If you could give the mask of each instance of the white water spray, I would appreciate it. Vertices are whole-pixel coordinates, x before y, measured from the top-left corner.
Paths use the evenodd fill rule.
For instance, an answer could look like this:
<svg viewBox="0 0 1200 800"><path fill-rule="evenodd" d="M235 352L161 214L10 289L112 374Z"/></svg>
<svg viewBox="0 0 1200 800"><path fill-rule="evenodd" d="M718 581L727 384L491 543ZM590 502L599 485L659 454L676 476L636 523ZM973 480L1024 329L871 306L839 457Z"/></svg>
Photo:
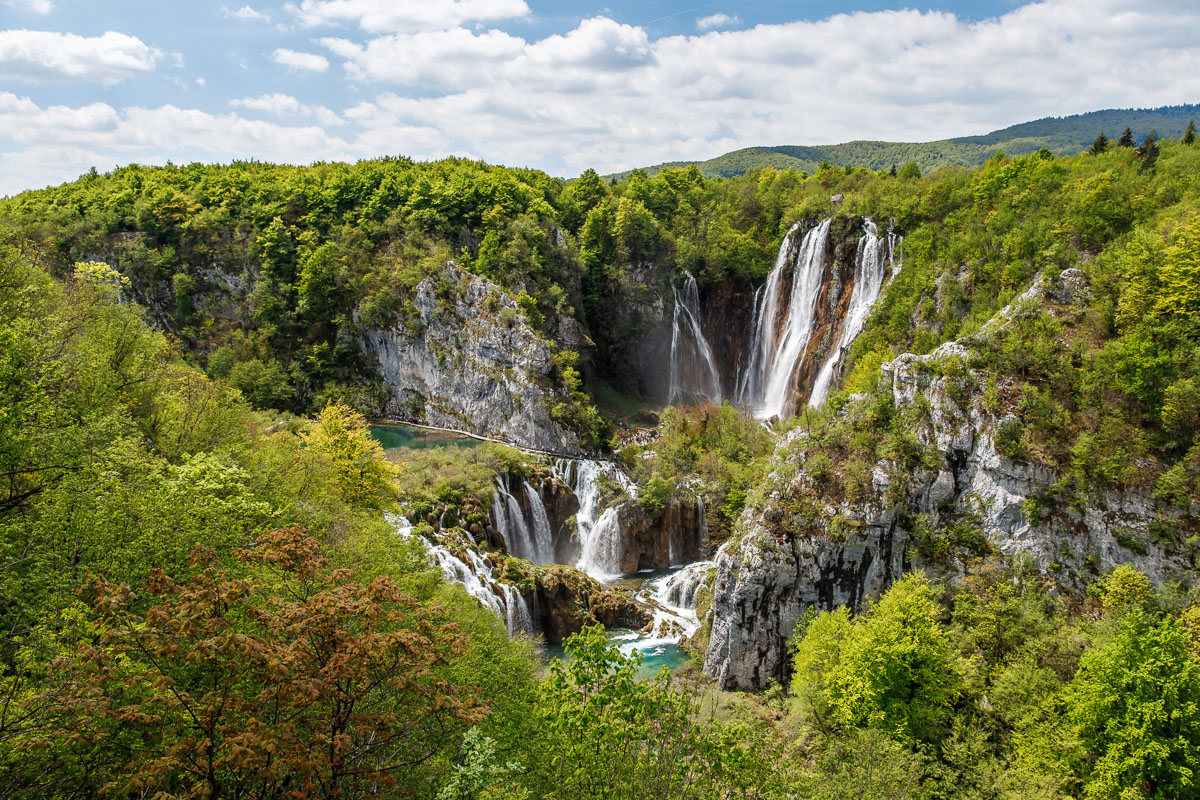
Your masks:
<svg viewBox="0 0 1200 800"><path fill-rule="evenodd" d="M828 395L835 373L855 339L862 330L883 286L886 273L890 267L895 271L895 253L901 238L889 231L884 238L880 236L876 225L869 217L864 220L864 234L859 240L856 253L854 283L848 308L841 324L841 333L837 345L830 353L814 381L809 400L809 407L817 408L823 405Z"/></svg>
<svg viewBox="0 0 1200 800"><path fill-rule="evenodd" d="M674 289L674 309L672 321L672 335L670 355L670 374L668 404L705 402L720 402L721 396L719 376L711 348L703 334L700 322L699 296L697 283L691 274L687 274L682 293Z"/></svg>

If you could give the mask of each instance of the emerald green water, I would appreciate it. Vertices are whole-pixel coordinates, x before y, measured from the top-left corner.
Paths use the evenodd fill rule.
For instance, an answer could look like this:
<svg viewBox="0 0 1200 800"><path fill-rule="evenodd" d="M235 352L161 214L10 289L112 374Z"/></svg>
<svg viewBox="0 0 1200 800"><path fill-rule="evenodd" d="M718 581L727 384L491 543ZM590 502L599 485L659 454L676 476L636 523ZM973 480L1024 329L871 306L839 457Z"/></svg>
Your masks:
<svg viewBox="0 0 1200 800"><path fill-rule="evenodd" d="M403 424L382 424L371 426L371 434L381 445L385 451L404 449L430 449L442 447L475 447L483 443L479 440L458 434L438 431L431 431Z"/></svg>
<svg viewBox="0 0 1200 800"><path fill-rule="evenodd" d="M637 673L638 678L650 678L655 676L665 665L671 672L675 672L687 663L689 657L674 638L664 638L652 633L648 634L630 629L613 628L605 630L609 643L616 646L626 655L637 653L641 655L642 661ZM653 590L654 582L678 572L678 566L669 569L645 570L604 582L606 586L620 587L636 594L646 588ZM568 658L562 645L547 645L543 647L548 657L556 659ZM660 615L656 612L654 627L658 624Z"/></svg>
<svg viewBox="0 0 1200 800"><path fill-rule="evenodd" d="M626 629L610 629L606 632L610 643L618 646L623 653L628 654L638 650L642 655L642 662L637 672L637 678L654 678L664 665L674 673L687 662L688 656L679 645L673 642L655 641L647 641L641 633ZM543 648L548 657L554 659L568 659L563 645L544 644Z"/></svg>

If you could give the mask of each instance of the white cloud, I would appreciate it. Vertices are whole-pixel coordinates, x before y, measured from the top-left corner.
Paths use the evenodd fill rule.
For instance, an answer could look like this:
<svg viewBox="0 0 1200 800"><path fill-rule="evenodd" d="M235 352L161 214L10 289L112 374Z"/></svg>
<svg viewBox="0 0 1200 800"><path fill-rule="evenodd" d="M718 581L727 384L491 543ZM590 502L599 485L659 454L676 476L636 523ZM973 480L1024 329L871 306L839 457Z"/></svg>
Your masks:
<svg viewBox="0 0 1200 800"><path fill-rule="evenodd" d="M722 13L716 13L711 15L696 19L696 26L698 30L705 31L728 27L738 24L742 21L737 15L732 16Z"/></svg>
<svg viewBox="0 0 1200 800"><path fill-rule="evenodd" d="M234 113L216 114L168 105L155 108L129 107L118 110L102 102L74 108L63 106L41 107L29 99L0 91L0 130L7 131L6 141L0 139L0 163L13 168L0 168L0 195L72 179L91 166L106 170L117 164L211 161L251 158L290 163L310 163L317 160L353 160L370 154L359 145L329 133L318 124L290 125L247 119Z"/></svg>
<svg viewBox="0 0 1200 800"><path fill-rule="evenodd" d="M53 3L49 0L1 0L0 4L31 12L36 14L43 15L49 14L53 9Z"/></svg>
<svg viewBox="0 0 1200 800"><path fill-rule="evenodd" d="M451 24L443 29L394 32L355 41L348 36L320 41L340 59L362 97L347 108L307 104L287 93L233 99L228 114L178 108L125 108L96 103L76 107L46 106L0 91L0 192L73 178L93 163L104 168L114 163L260 158L301 163L399 153L423 159L463 153L514 166L534 166L568 176L590 166L605 172L676 159L703 159L741 147L769 144L818 144L860 139L921 141L984 132L1028 119L1108 108L1196 102L1200 95L1200 9L1182 11L1170 0L1043 0L993 20L971 23L941 12L893 11L838 15L828 19L650 39L644 29L601 17L586 20L566 33L529 41L506 32Z"/></svg>
<svg viewBox="0 0 1200 800"><path fill-rule="evenodd" d="M96 37L46 31L0 30L0 77L25 80L64 80L100 83L110 85L133 76L153 71L162 54L159 50L149 47L136 37L110 31Z"/></svg>
<svg viewBox="0 0 1200 800"><path fill-rule="evenodd" d="M983 132L1028 119L1112 107L1194 102L1200 95L1200 41L1188 32L1200 29L1200 11L1182 11L1166 0L1046 0L976 24L944 12L892 11L835 15L831 18L650 40L644 30L602 17L585 20L568 33L530 42L502 32L454 29L432 33L397 33L356 44L340 38L321 42L347 61L346 70L355 79L395 84L399 89L349 110L343 116L369 128L397 123L441 130L445 139L495 162L538 166L567 175L589 166L612 171L666 160L710 157L734 148L765 144L831 143L856 139L927 140ZM406 97L403 89L416 86L435 95Z"/></svg>
<svg viewBox="0 0 1200 800"><path fill-rule="evenodd" d="M323 55L295 51L284 48L279 48L272 53L272 60L276 63L286 66L290 69L320 72L327 71L330 62Z"/></svg>
<svg viewBox="0 0 1200 800"><path fill-rule="evenodd" d="M314 117L321 125L327 126L344 124L344 120L325 106L303 104L293 96L280 93L274 93L231 100L229 105L267 113L282 118Z"/></svg>
<svg viewBox="0 0 1200 800"><path fill-rule="evenodd" d="M270 14L268 13L259 11L248 5L244 5L233 11L222 5L221 12L227 17L250 21L270 21Z"/></svg>
<svg viewBox="0 0 1200 800"><path fill-rule="evenodd" d="M499 68L521 54L525 48L525 41L493 29L477 36L461 27L445 31L435 31L404 35L399 34L375 38L364 47L344 39L324 39L320 42L337 55L346 59L347 73L356 78L387 81L412 86L451 88L475 81L480 73Z"/></svg>
<svg viewBox="0 0 1200 800"><path fill-rule="evenodd" d="M525 0L302 0L299 6L290 3L284 6L296 16L300 23L307 26L335 25L345 22L356 23L361 29L372 32L388 32L430 30L443 30L472 21L486 22L507 19L517 19L529 16L530 10Z"/></svg>

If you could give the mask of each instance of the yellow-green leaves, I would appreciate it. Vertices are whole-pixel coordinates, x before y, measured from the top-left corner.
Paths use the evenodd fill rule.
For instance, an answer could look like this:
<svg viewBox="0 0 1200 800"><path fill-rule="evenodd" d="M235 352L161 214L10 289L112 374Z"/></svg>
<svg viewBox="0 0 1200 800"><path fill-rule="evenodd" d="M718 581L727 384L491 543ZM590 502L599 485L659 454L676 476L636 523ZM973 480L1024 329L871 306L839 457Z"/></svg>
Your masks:
<svg viewBox="0 0 1200 800"><path fill-rule="evenodd" d="M933 588L921 572L903 577L865 613L852 619L844 609L813 618L795 649L794 689L804 698L816 721L846 731L862 728L881 728L902 741L927 741L939 737L960 689L955 660L946 631L939 621L940 611L933 598Z"/></svg>
<svg viewBox="0 0 1200 800"><path fill-rule="evenodd" d="M321 411L302 436L303 442L316 453L328 459L334 470L339 487L347 500L357 502L384 497L394 492L392 481L395 471L393 465L384 458L382 447L371 435L365 417L339 401L330 405Z"/></svg>

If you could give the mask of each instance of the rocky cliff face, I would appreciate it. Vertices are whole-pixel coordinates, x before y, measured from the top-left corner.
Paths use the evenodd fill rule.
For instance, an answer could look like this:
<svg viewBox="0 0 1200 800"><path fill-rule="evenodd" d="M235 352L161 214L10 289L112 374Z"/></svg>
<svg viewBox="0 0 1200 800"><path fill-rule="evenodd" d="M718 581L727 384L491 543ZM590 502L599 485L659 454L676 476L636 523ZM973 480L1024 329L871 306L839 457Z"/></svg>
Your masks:
<svg viewBox="0 0 1200 800"><path fill-rule="evenodd" d="M546 449L576 449L577 437L549 417L549 400L552 384L551 350L522 316L515 301L496 285L449 263L440 274L428 277L417 286L412 316L392 329L367 331L363 337L364 350L378 361L380 375L391 397L385 412L418 415L433 424L462 429L509 440L520 445Z"/></svg>
<svg viewBox="0 0 1200 800"><path fill-rule="evenodd" d="M610 628L640 629L650 623L652 615L633 601L627 590L607 589L590 577L570 567L556 566L535 568L530 587L522 591L531 613L534 630L542 634L547 642L558 644L584 627L598 623Z"/></svg>
<svg viewBox="0 0 1200 800"><path fill-rule="evenodd" d="M973 339L945 344L927 356L902 355L881 368L896 408L918 410L917 440L937 467L906 471L883 459L874 467L867 501L795 503L794 498L813 495L813 478L805 468L805 435L794 430L777 446L775 479L788 475L765 503L744 513L741 538L724 545L718 553L709 645L704 669L727 688L762 689L770 679L785 680L788 671L786 640L808 606L827 611L844 604L856 610L910 568L956 571L955 564L923 562L916 538L918 524L933 528L954 520L970 519L992 549L1009 557L1024 555L1067 591L1077 575L1127 562L1159 582L1192 568L1178 546L1153 534L1171 523L1172 510L1159 507L1145 490L1130 489L1093 496L1083 509L1045 500L1045 490L1059 478L1053 470L1007 458L997 447L997 432L1016 419L999 410L989 411L978 388L982 379L967 366ZM1055 282L1041 280L979 333L985 337L1030 301L1053 311L1068 307L1087 290L1083 274L1069 269ZM853 398L840 413L854 414L858 401Z"/></svg>
<svg viewBox="0 0 1200 800"><path fill-rule="evenodd" d="M598 321L606 330L593 330L593 336L599 344L599 357L604 366L602 372L619 388L654 402L666 402L668 394L671 333L670 316L671 308L668 270L658 264L644 262L632 265L628 273L622 276L622 283L608 305L608 318Z"/></svg>
<svg viewBox="0 0 1200 800"><path fill-rule="evenodd" d="M621 552L621 571L628 575L643 569L659 569L700 560L708 547L703 507L698 500L684 496L672 500L657 513L650 516L634 503L623 506L620 511L622 539Z"/></svg>
<svg viewBox="0 0 1200 800"><path fill-rule="evenodd" d="M734 397L737 389L738 368L749 345L748 328L754 312L753 304L755 288L749 279L727 278L706 288L701 292L702 330L713 351L721 381L722 394L726 397Z"/></svg>

